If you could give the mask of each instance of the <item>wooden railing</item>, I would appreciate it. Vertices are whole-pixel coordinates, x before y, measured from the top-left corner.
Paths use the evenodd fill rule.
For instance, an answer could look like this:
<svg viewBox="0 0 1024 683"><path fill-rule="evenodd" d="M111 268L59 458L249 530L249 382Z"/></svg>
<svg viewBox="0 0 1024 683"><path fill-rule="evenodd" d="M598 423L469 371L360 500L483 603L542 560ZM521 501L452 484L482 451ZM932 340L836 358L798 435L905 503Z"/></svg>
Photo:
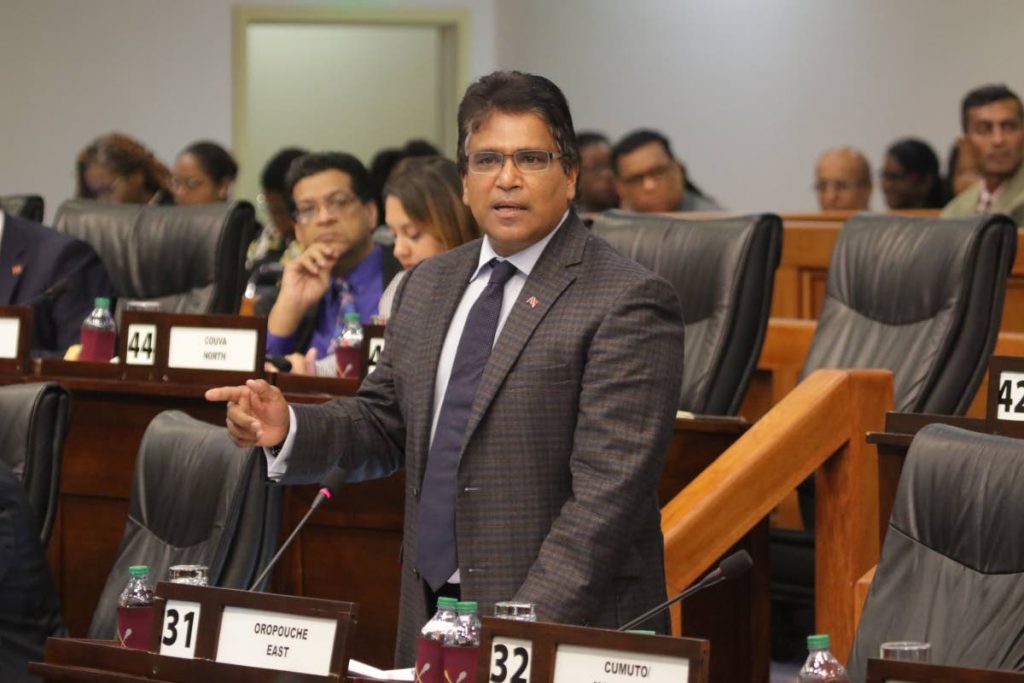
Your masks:
<svg viewBox="0 0 1024 683"><path fill-rule="evenodd" d="M817 494L816 523L816 628L832 636L833 651L844 660L853 642L854 584L877 560L879 551L878 532L877 460L873 448L865 440L865 433L883 428L885 414L892 404L892 374L885 370L823 370L812 373L662 509L662 525L666 547L666 576L670 595L680 591L699 577L811 474L815 473Z"/></svg>

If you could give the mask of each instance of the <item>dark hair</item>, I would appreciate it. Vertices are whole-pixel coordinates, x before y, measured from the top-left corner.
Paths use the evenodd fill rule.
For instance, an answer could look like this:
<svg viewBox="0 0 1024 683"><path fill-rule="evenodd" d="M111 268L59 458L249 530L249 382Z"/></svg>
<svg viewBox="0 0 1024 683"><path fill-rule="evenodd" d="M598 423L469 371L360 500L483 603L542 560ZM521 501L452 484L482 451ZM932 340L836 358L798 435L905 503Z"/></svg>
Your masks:
<svg viewBox="0 0 1024 683"><path fill-rule="evenodd" d="M260 181L261 188L264 193L270 192L282 195L287 199L291 196L286 181L288 169L294 160L309 153L308 150L295 147L288 147L280 150L268 161L261 172Z"/></svg>
<svg viewBox="0 0 1024 683"><path fill-rule="evenodd" d="M457 165L450 160L438 156L409 158L403 167L384 185L382 197L394 196L411 219L438 237L448 250L479 237L479 230L472 214L462 200L463 187Z"/></svg>
<svg viewBox="0 0 1024 683"><path fill-rule="evenodd" d="M961 120L963 132L967 132L968 112L969 110L1003 100L1010 99L1017 103L1018 117L1024 120L1024 108L1018 95L1003 84L990 84L972 90L963 98L961 108Z"/></svg>
<svg viewBox="0 0 1024 683"><path fill-rule="evenodd" d="M341 152L320 152L318 153L309 153L294 160L288 170L286 177L286 196L290 206L294 209L292 195L295 185L304 178L329 170L338 170L350 176L352 192L364 203L373 201L374 197L369 175L362 162L353 155Z"/></svg>
<svg viewBox="0 0 1024 683"><path fill-rule="evenodd" d="M466 145L470 134L477 131L489 116L495 112L518 114L532 113L540 117L548 126L560 154L563 167L567 172L578 167L579 158L572 119L568 103L562 91L550 80L542 76L514 71L500 71L484 76L469 86L459 106L458 113L458 166L461 172L466 173L468 164Z"/></svg>
<svg viewBox="0 0 1024 683"><path fill-rule="evenodd" d="M589 145L601 143L610 145L610 140L604 134L594 131L583 131L576 134L576 142L577 150L581 150L585 147Z"/></svg>
<svg viewBox="0 0 1024 683"><path fill-rule="evenodd" d="M440 150L431 143L423 139L418 138L407 141L400 151L401 159L417 157L442 156Z"/></svg>
<svg viewBox="0 0 1024 683"><path fill-rule="evenodd" d="M685 190L701 197L706 197L703 191L692 181L684 163L676 158L669 141L662 133L651 129L638 129L622 137L612 148L611 157L611 163L614 174L619 176L618 162L621 157L651 143L657 143L662 146L668 156L674 160L683 170Z"/></svg>
<svg viewBox="0 0 1024 683"><path fill-rule="evenodd" d="M926 196L924 208L939 208L944 206L946 197L940 173L940 166L938 158L932 147L922 140L915 138L903 138L892 144L886 151L886 156L892 156L901 167L909 172L932 178L932 183Z"/></svg>
<svg viewBox="0 0 1024 683"><path fill-rule="evenodd" d="M95 199L95 195L85 181L85 171L91 164L97 164L106 168L118 176L126 176L138 171L142 172L146 189L154 194L162 190L167 191L169 187L171 174L168 168L156 158L154 154L139 142L127 135L120 133L110 133L98 137L80 152L76 160L77 174L77 188L76 195L80 198Z"/></svg>
<svg viewBox="0 0 1024 683"><path fill-rule="evenodd" d="M227 180L235 181L238 171L238 166L231 154L221 146L211 141L198 141L185 148L180 154L190 154L195 157L204 173L217 185Z"/></svg>
<svg viewBox="0 0 1024 683"><path fill-rule="evenodd" d="M621 157L651 143L658 143L665 151L668 156L675 159L669 140L664 135L657 131L649 129L638 129L624 136L613 146L611 154L611 162L614 173L618 176L618 162Z"/></svg>

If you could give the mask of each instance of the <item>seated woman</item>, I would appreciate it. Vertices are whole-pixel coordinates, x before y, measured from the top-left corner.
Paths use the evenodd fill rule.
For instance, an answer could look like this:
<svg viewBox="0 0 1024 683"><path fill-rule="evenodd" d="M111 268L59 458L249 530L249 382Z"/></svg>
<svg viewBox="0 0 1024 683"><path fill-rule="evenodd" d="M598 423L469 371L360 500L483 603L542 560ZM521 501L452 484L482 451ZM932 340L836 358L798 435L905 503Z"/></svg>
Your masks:
<svg viewBox="0 0 1024 683"><path fill-rule="evenodd" d="M905 138L894 143L887 149L881 176L881 186L888 207L893 210L902 209L940 208L946 203L945 190L940 176L939 161L934 151L926 142L913 138Z"/></svg>
<svg viewBox="0 0 1024 683"><path fill-rule="evenodd" d="M462 201L462 183L455 163L442 157L421 157L406 160L404 167L387 182L383 190L386 223L394 237L394 255L406 271L429 257L459 246L480 236L479 229L469 209ZM313 350L304 356L300 354L291 355L292 373L325 376L336 376L335 356L332 352L318 361ZM382 294L379 306L380 316L383 322L389 316L394 297L405 271L395 276Z"/></svg>
<svg viewBox="0 0 1024 683"><path fill-rule="evenodd" d="M237 164L229 152L219 145L209 141L200 141L190 145L176 156L171 179L171 188L177 205L191 205L206 204L226 201L238 172Z"/></svg>
<svg viewBox="0 0 1024 683"><path fill-rule="evenodd" d="M76 161L77 171L77 184L76 197L111 203L174 204L170 190L171 172L143 145L129 136L119 133L110 133L97 138L79 153Z"/></svg>

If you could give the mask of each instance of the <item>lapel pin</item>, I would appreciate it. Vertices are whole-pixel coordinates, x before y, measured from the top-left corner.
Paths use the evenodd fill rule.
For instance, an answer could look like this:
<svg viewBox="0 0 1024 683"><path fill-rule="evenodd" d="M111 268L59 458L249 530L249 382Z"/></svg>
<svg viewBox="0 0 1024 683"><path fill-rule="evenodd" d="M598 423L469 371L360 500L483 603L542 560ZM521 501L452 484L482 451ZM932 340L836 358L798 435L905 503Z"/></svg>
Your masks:
<svg viewBox="0 0 1024 683"><path fill-rule="evenodd" d="M531 296L530 298L526 300L526 303L530 305L531 308L535 308L539 303L539 301L535 296Z"/></svg>
<svg viewBox="0 0 1024 683"><path fill-rule="evenodd" d="M23 265L19 263L12 266L11 271L12 276L18 276L22 273L23 269Z"/></svg>

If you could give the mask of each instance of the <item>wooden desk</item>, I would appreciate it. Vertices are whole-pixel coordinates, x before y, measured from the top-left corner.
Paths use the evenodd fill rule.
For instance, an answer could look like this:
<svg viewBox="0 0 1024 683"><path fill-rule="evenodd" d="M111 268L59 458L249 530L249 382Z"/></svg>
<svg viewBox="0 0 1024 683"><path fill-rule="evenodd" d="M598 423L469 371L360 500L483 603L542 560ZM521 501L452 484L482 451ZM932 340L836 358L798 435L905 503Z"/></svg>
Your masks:
<svg viewBox="0 0 1024 683"><path fill-rule="evenodd" d="M48 551L71 636L86 636L95 606L111 568L126 521L136 454L147 424L162 410L177 409L215 425L224 424L224 406L204 401L205 385L117 380L116 366L84 364L49 365L78 376L43 375L38 364L36 375L0 377L0 383L57 380L72 392L71 420L65 446L60 498L54 530ZM404 496L404 472L386 479L350 485L314 515L306 529L275 570L270 589L276 592L357 602L363 605L351 648L361 659L379 667L391 667L397 623ZM670 447L662 495L670 496L745 431L746 422L731 419L701 418L679 421ZM355 392L356 382L282 377L280 383L290 401L323 402L335 395ZM317 487L288 487L283 498L282 539L306 512ZM684 632L703 636L702 608L688 606ZM717 628L735 626L722 620L722 601L707 607ZM749 613L749 586L727 614Z"/></svg>

